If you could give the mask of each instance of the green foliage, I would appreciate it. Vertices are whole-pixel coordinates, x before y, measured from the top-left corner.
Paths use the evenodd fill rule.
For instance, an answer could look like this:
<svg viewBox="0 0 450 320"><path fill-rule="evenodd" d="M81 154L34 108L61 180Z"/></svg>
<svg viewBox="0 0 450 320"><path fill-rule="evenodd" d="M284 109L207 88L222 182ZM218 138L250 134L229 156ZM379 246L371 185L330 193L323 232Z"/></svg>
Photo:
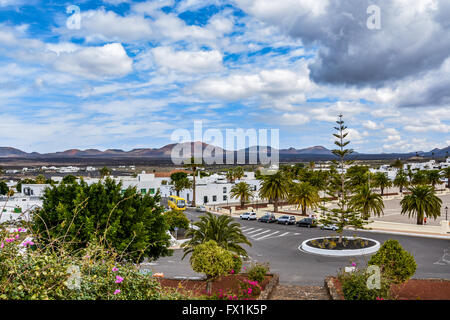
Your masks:
<svg viewBox="0 0 450 320"><path fill-rule="evenodd" d="M375 193L369 188L368 183L357 188L356 192L351 198L349 203L352 208L357 211L361 212L363 219L369 219L372 214L379 216L384 213L384 204L381 195Z"/></svg>
<svg viewBox="0 0 450 320"><path fill-rule="evenodd" d="M373 181L373 185L381 189L381 195L384 195L384 190L392 186L392 182L391 182L386 174L382 172L377 172L374 176Z"/></svg>
<svg viewBox="0 0 450 320"><path fill-rule="evenodd" d="M4 195L8 194L9 189L7 185L4 181L0 181L0 195Z"/></svg>
<svg viewBox="0 0 450 320"><path fill-rule="evenodd" d="M188 177L187 173L183 172L176 172L171 175L171 184L173 184L173 188L176 192L178 197L181 191L185 189L189 189L192 187L192 183L188 178Z"/></svg>
<svg viewBox="0 0 450 320"><path fill-rule="evenodd" d="M404 282L414 275L417 266L412 254L403 249L397 240L390 239L390 240L385 241L376 254L372 256L368 264L371 265L375 265L379 266L382 272L387 275L387 277L396 283L400 283Z"/></svg>
<svg viewBox="0 0 450 320"><path fill-rule="evenodd" d="M179 210L170 210L172 211L165 212L164 215L170 231L174 231L175 226L176 227L180 229L186 229L186 231L189 227L190 222L189 220L183 212Z"/></svg>
<svg viewBox="0 0 450 320"><path fill-rule="evenodd" d="M146 257L153 259L170 254L169 245L170 236L166 233L168 227L162 214L163 208L157 205L159 194L154 197L137 193L136 188L129 188L122 194L121 189L121 183L116 184L114 180L109 178L89 186L84 182L69 184L61 184L45 190L42 209L36 209L32 215L33 220L32 229L39 237L39 243L49 243L56 239L63 240L68 245L69 249L81 249L94 240L104 243L105 246L113 248L122 254L124 258L141 261Z"/></svg>
<svg viewBox="0 0 450 320"><path fill-rule="evenodd" d="M264 279L266 275L269 271L269 264L255 263L249 267L247 272L248 274L248 278L251 280L256 281L260 284Z"/></svg>
<svg viewBox="0 0 450 320"><path fill-rule="evenodd" d="M288 198L290 203L297 205L301 210L303 215L305 215L308 208L315 209L320 202L320 198L317 189L308 182L301 182L299 183L293 183L290 188Z"/></svg>
<svg viewBox="0 0 450 320"><path fill-rule="evenodd" d="M25 254L20 254L19 239L12 242L5 242L5 238L14 238L17 233L11 234L3 232L0 239L4 246L0 253L0 300L123 300L144 300L183 299L187 298L171 290L163 290L158 281L150 276L139 273L136 266L130 263L117 264L116 260L119 255L110 250L106 250L96 245L91 245L75 253L64 250L62 245L52 246L43 246L39 244L35 250L26 249ZM118 275L123 281L116 283Z"/></svg>
<svg viewBox="0 0 450 320"><path fill-rule="evenodd" d="M69 184L75 183L77 179L74 175L67 175L62 179L62 183Z"/></svg>
<svg viewBox="0 0 450 320"><path fill-rule="evenodd" d="M359 270L349 273L342 273L338 275L338 277L341 283L344 296L346 300L377 300L377 298L388 299L389 297L390 285L388 280L381 273L380 289L369 289L367 283L370 273L367 273L365 269Z"/></svg>
<svg viewBox="0 0 450 320"><path fill-rule="evenodd" d="M194 250L190 259L191 265L193 270L200 273L204 273L208 279L213 279L223 275L227 275L234 266L233 255L231 252L219 246L214 240L210 240L206 242L197 246Z"/></svg>
<svg viewBox="0 0 450 320"><path fill-rule="evenodd" d="M234 274L239 274L242 268L242 264L243 264L241 257L235 254L233 256L233 262L234 264L232 269Z"/></svg>
<svg viewBox="0 0 450 320"><path fill-rule="evenodd" d="M408 214L408 217L416 216L418 225L423 224L424 217L432 217L435 219L441 215L442 199L436 196L435 190L432 186L418 185L417 186L410 188L411 194L405 195L403 199L399 202L402 208L401 214Z"/></svg>
<svg viewBox="0 0 450 320"><path fill-rule="evenodd" d="M102 178L103 178L110 175L112 171L108 167L104 166L103 168L99 170L100 176Z"/></svg>
<svg viewBox="0 0 450 320"><path fill-rule="evenodd" d="M266 199L274 203L274 211L277 212L278 210L278 202L287 198L289 190L289 179L285 176L281 170L280 170L274 174L270 175L266 175L262 177L262 182L261 187L259 191L260 198Z"/></svg>
<svg viewBox="0 0 450 320"><path fill-rule="evenodd" d="M217 216L207 212L205 214L199 217L199 221L193 223L198 229L191 228L187 231L186 236L192 239L183 243L184 253L183 258L189 253L193 252L197 246L210 240L214 240L221 247L238 255L247 256L247 251L240 245L243 244L252 245L242 232L240 224L236 222L230 216L224 215Z"/></svg>
<svg viewBox="0 0 450 320"><path fill-rule="evenodd" d="M241 206L242 207L244 206L245 202L249 201L253 196L253 192L250 187L250 185L245 182L240 182L232 186L230 193L231 197L236 198L240 198Z"/></svg>

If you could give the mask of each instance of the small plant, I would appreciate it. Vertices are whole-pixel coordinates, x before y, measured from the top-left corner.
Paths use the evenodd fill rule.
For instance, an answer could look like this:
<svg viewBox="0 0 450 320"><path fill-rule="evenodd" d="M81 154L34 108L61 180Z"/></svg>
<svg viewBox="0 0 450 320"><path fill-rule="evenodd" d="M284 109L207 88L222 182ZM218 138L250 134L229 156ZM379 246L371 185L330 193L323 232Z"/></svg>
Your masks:
<svg viewBox="0 0 450 320"><path fill-rule="evenodd" d="M344 272L339 274L338 277L341 283L344 296L346 300L373 300L388 299L390 298L389 294L390 288L389 280L381 274L380 289L369 289L367 284L370 274L366 273L365 269L362 270L357 270L353 272L349 273Z"/></svg>
<svg viewBox="0 0 450 320"><path fill-rule="evenodd" d="M233 263L234 263L232 271L234 271L229 273L236 274L240 273L240 272L242 268L242 259L237 255L233 255Z"/></svg>
<svg viewBox="0 0 450 320"><path fill-rule="evenodd" d="M268 264L254 263L248 270L248 276L250 280L256 281L260 283L264 281L265 276L269 270L269 266Z"/></svg>
<svg viewBox="0 0 450 320"><path fill-rule="evenodd" d="M378 265L384 274L385 273L394 283L403 283L415 274L417 266L413 256L403 248L397 240L390 239L383 244L375 255L373 255L368 263L370 265Z"/></svg>

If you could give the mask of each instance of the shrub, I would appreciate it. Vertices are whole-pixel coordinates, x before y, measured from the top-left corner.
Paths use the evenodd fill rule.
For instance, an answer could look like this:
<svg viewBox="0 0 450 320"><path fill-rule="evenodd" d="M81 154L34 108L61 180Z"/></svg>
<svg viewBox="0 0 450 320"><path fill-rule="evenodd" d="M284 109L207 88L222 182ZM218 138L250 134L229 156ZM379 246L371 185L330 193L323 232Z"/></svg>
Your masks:
<svg viewBox="0 0 450 320"><path fill-rule="evenodd" d="M140 263L146 257L156 259L161 256L169 255L170 237L167 233L168 227L162 214L163 208L157 205L160 196L140 195L135 188L128 187L123 194L121 183L117 183L108 177L105 181L89 185L83 181L71 183L64 183L46 189L43 198L42 209L36 209L32 214L32 228L42 244L47 244L57 239L64 239L64 243L70 243L70 250L85 248L87 244L93 241L104 242L105 246L108 246L123 254L123 257Z"/></svg>
<svg viewBox="0 0 450 320"><path fill-rule="evenodd" d="M369 289L367 283L370 274L366 273L365 269L353 272L349 273L342 273L338 275L338 277L341 283L344 296L346 300L376 300L380 298L387 299L389 298L390 285L388 280L381 274L380 289Z"/></svg>
<svg viewBox="0 0 450 320"><path fill-rule="evenodd" d="M3 230L0 234L1 247L0 252L0 300L48 300L113 300L121 299L134 300L186 299L186 297L172 290L163 289L157 280L148 275L141 274L133 263L117 263L118 254L110 250L106 250L99 246L91 243L85 248L75 253L66 251L63 245L41 247L39 243L36 249L30 251L30 246L20 245L21 239L15 237L21 232L10 233Z"/></svg>
<svg viewBox="0 0 450 320"><path fill-rule="evenodd" d="M373 255L368 263L370 265L378 265L382 271L392 281L396 283L400 283L404 282L414 275L417 266L413 256L408 251L404 250L397 240L390 239L383 244L375 255Z"/></svg>
<svg viewBox="0 0 450 320"><path fill-rule="evenodd" d="M242 266L242 260L239 256L234 254L233 257L233 267L232 270L234 271L232 272L237 274L240 273Z"/></svg>
<svg viewBox="0 0 450 320"><path fill-rule="evenodd" d="M215 241L211 240L203 244L196 246L190 260L193 270L197 272L204 273L207 277L210 280L226 274L233 268L234 264L233 258L233 254L219 246Z"/></svg>
<svg viewBox="0 0 450 320"><path fill-rule="evenodd" d="M248 276L250 280L256 281L260 283L264 280L265 276L269 270L269 268L268 264L254 263L249 267L248 272Z"/></svg>
<svg viewBox="0 0 450 320"><path fill-rule="evenodd" d="M164 216L169 227L169 231L174 231L175 227L179 228L180 229L188 229L189 227L190 222L189 220L183 212L178 210L172 210L165 213L164 212Z"/></svg>

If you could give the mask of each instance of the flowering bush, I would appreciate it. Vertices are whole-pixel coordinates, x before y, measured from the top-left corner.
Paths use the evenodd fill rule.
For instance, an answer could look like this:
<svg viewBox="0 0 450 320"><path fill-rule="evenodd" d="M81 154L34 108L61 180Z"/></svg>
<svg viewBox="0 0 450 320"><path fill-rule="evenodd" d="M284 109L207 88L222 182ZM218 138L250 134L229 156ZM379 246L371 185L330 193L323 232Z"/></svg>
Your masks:
<svg viewBox="0 0 450 320"><path fill-rule="evenodd" d="M248 276L250 280L256 281L262 283L265 277L265 276L269 270L269 268L268 264L267 264L256 263L251 265L248 269Z"/></svg>
<svg viewBox="0 0 450 320"><path fill-rule="evenodd" d="M100 300L119 299L136 300L185 299L185 297L173 290L162 289L158 281L150 276L139 273L137 266L131 263L117 263L118 254L111 250L107 251L94 243L89 245L85 249L74 252L70 252L64 249L64 245L59 244L54 246L49 245L42 247L30 240L22 242L16 238L17 232L12 233L0 228L0 244L3 244L0 249L0 299L15 299L26 300L30 299L47 300L63 299L68 300Z"/></svg>

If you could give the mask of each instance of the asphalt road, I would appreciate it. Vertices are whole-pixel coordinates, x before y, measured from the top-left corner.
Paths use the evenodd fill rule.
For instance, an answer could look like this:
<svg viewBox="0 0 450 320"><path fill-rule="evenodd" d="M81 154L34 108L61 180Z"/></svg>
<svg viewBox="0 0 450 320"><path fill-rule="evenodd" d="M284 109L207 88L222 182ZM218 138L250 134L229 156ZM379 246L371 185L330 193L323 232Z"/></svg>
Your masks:
<svg viewBox="0 0 450 320"><path fill-rule="evenodd" d="M293 225L268 224L255 221L247 221L235 219L241 223L243 231L251 242L252 246L245 246L250 258L248 264L253 261L268 262L272 272L280 273L280 283L295 285L322 285L326 276L331 275L336 275L338 271L354 262L358 265L365 266L370 258L370 255L351 257L329 257L312 254L300 251L299 246L304 240L316 237L336 234L332 231L322 230L318 228L306 228ZM403 248L413 254L418 266L414 278L443 278L450 279L450 240L440 239L357 231L345 231L344 234L351 236L355 233L359 236L378 240L381 244L388 239L395 239L399 241ZM155 272L163 272L166 277L183 276L195 277L202 276L192 271L189 264L189 256L181 261L182 250L175 250L173 256L161 258L150 266ZM196 220L200 213L188 209L186 213L189 219Z"/></svg>

